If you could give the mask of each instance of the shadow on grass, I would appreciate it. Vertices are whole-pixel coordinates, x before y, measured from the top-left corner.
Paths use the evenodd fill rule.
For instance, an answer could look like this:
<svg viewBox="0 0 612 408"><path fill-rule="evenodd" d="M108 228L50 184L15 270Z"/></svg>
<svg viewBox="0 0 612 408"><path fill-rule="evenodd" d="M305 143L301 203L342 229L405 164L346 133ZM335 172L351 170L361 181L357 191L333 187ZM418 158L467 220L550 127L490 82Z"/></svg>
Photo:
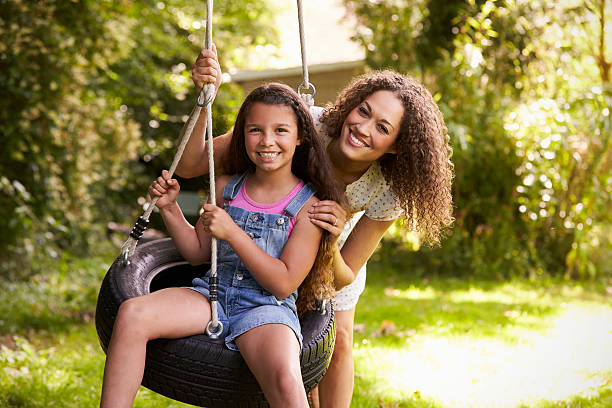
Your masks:
<svg viewBox="0 0 612 408"><path fill-rule="evenodd" d="M585 407L612 407L612 381L605 362L610 348L610 312L605 282L571 282L547 279L528 281L516 279L505 281L462 280L454 278L420 278L388 267L388 262L375 261L368 264L368 282L356 310L354 344L357 376L353 407L424 407L449 408L457 406L484 407L518 407L528 401L522 408ZM589 341L589 347L585 349L581 341Z"/></svg>
<svg viewBox="0 0 612 408"><path fill-rule="evenodd" d="M583 407L604 408L612 407L612 384L608 384L607 388L601 387L595 392L587 396L579 396L563 401L542 401L533 405L521 405L520 408L579 408Z"/></svg>
<svg viewBox="0 0 612 408"><path fill-rule="evenodd" d="M569 282L544 279L537 281L518 280L506 281L473 281L451 278L416 279L409 274L398 271L399 260L379 261L368 263L368 282L356 310L357 333L367 337L378 334L390 320L394 325L392 332L398 333L397 344L406 344L401 338L408 334L465 335L502 338L507 341L516 341L514 333L522 329L537 330L547 329L552 318L562 311L566 302L591 302L604 303L609 301L603 284L596 282ZM394 268L387 267L392 261ZM391 338L387 344L394 344Z"/></svg>
<svg viewBox="0 0 612 408"><path fill-rule="evenodd" d="M429 398L422 397L418 391L414 392L411 397L395 398L385 394L376 392L376 381L357 376L355 380L355 386L351 408L391 407L404 408L454 408L448 405ZM566 400L556 401L545 400L531 404L522 404L516 408L579 408L583 407L600 408L607 408L612 407L612 389L610 384L600 387L587 395L573 397Z"/></svg>
<svg viewBox="0 0 612 408"><path fill-rule="evenodd" d="M402 336L407 331L415 331L420 334L434 333L440 335L469 335L498 337L507 329L545 329L549 327L543 316L554 313L556 309L551 306L540 306L522 302L511 303L487 302L452 301L439 294L435 300L427 300L393 299L380 291L369 295L377 299L375 303L364 304L360 303L358 307L356 320L364 324L357 327L357 331L367 336L375 335L389 325L386 321L393 322L395 330L387 330L391 335L396 329ZM505 333L511 337L510 333Z"/></svg>
<svg viewBox="0 0 612 408"><path fill-rule="evenodd" d="M44 274L35 275L22 280L0 281L0 291L3 295L0 299L0 335L28 334L39 333L46 334L51 333L56 334L70 331L75 326L93 324L93 320L98 293L102 279L108 268L108 262L100 258L83 260L58 261L54 264L49 265Z"/></svg>
<svg viewBox="0 0 612 408"><path fill-rule="evenodd" d="M377 385L375 380L370 380L361 376L357 375L355 379L355 384L351 408L369 408L373 407L406 408L448 408L443 405L431 399L422 397L416 390L411 397L395 398L383 393L376 392Z"/></svg>

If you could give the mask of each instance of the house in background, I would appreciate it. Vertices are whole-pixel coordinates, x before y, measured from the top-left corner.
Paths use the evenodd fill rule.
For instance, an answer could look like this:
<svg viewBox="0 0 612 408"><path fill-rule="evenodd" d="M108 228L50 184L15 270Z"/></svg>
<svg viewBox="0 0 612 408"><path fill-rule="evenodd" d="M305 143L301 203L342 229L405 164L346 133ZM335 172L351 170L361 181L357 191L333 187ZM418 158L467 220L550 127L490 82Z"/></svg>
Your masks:
<svg viewBox="0 0 612 408"><path fill-rule="evenodd" d="M303 16L309 77L309 82L316 87L315 104L321 106L334 101L337 95L351 80L355 76L365 72L365 52L362 47L350 39L354 31L355 21L346 12L341 0L308 0L303 2ZM265 63L257 63L258 69L241 70L229 73L229 80L238 84L248 93L254 88L266 82L282 82L296 89L303 81L302 65L296 0L276 0L278 7L276 23L281 33L281 45L276 49L262 49L256 59Z"/></svg>
<svg viewBox="0 0 612 408"><path fill-rule="evenodd" d="M309 65L309 82L313 84L316 88L315 101L315 105L320 106L324 106L328 103L334 102L338 93L350 82L353 77L364 72L365 65L363 60ZM297 88L303 81L303 74L301 66L291 68L239 71L234 75L231 76L231 80L241 86L246 94L261 84L268 82L278 82L286 84L297 90ZM311 93L311 90L305 90L306 93Z"/></svg>

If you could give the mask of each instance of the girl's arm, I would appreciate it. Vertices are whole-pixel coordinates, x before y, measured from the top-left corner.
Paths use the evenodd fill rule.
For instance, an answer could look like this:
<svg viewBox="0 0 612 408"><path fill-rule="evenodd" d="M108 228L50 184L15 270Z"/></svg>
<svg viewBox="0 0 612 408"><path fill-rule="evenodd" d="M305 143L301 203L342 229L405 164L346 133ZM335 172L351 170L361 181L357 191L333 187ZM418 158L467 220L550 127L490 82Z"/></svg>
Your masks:
<svg viewBox="0 0 612 408"><path fill-rule="evenodd" d="M298 213L295 225L279 259L271 257L266 261L262 258L255 256L251 251L245 254L247 259L240 257L246 265L253 274L259 283L279 299L285 298L298 288L314 265L323 231L311 223L306 211L302 210ZM318 199L312 197L302 208L307 208Z"/></svg>
<svg viewBox="0 0 612 408"><path fill-rule="evenodd" d="M278 299L283 299L296 290L308 274L314 263L322 234L322 230L310 222L306 211L300 211L290 236L279 259L272 257L259 248L255 242L241 229L234 223L230 223L225 219L221 209L215 206L209 206L211 212L204 221L204 225L208 227L213 235L228 242L260 285L270 292ZM317 199L311 198L304 208L308 208Z"/></svg>
<svg viewBox="0 0 612 408"><path fill-rule="evenodd" d="M199 265L209 260L211 253L210 243L211 241L210 234L207 234L198 224L194 227L186 220L177 202L161 209L160 212L163 218L168 231L181 255L192 265Z"/></svg>
<svg viewBox="0 0 612 408"><path fill-rule="evenodd" d="M201 225L196 224L195 228L186 220L177 202L176 202L180 189L180 185L176 180L171 178L168 170L163 170L161 176L150 185L149 192L152 197L157 197L156 204L164 221L168 231L179 251L187 261L194 265L200 264L210 259L210 235L205 232Z"/></svg>

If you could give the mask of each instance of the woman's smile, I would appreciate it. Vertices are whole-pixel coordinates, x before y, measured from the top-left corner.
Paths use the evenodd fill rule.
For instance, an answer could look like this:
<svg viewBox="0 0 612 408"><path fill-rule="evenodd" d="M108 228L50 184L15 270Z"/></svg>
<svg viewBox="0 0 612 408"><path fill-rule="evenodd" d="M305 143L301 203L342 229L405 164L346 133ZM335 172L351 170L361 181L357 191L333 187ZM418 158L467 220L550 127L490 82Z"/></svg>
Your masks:
<svg viewBox="0 0 612 408"><path fill-rule="evenodd" d="M348 139L349 143L358 148L369 147L369 146L362 138L357 135L354 129L349 129Z"/></svg>
<svg viewBox="0 0 612 408"><path fill-rule="evenodd" d="M340 147L347 158L356 162L373 162L385 154L395 152L394 144L398 134L404 110L402 103L392 91L382 90L373 93L367 97L347 115L342 130Z"/></svg>

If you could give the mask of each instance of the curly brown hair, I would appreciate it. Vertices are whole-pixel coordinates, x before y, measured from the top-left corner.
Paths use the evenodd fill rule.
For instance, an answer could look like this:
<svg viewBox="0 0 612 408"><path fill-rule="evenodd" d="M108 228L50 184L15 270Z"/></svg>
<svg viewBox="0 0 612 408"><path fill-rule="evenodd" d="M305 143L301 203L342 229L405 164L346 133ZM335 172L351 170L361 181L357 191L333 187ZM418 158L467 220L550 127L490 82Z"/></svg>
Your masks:
<svg viewBox="0 0 612 408"><path fill-rule="evenodd" d="M438 245L443 231L455 221L452 215L452 182L454 175L454 167L451 161L452 149L449 144L449 136L441 112L428 90L414 79L390 70L383 70L368 73L355 78L338 96L335 104L328 104L320 119L326 126L330 137L336 139L340 137L342 127L347 116L354 109L366 98L375 92L385 90L393 92L403 105L404 112L397 138L395 142L396 154L385 154L378 159L383 175L403 210L403 221L405 226L417 232L425 243Z"/></svg>
<svg viewBox="0 0 612 408"><path fill-rule="evenodd" d="M300 143L296 148L292 161L292 173L305 182L312 183L316 191L317 198L324 200L333 200L346 207L346 201L343 189L336 180L330 160L326 152L324 143L317 132L308 107L294 90L287 85L276 83L269 83L254 89L245 99L238 113L223 170L228 174L238 174L255 171L255 165L247 155L245 143L245 122L248 112L255 103L261 103L269 105L282 105L287 106L293 110L298 128L298 139ZM332 260L333 237L326 231L324 231L313 267L298 289L297 307L300 314L315 308L318 300L329 299L334 295Z"/></svg>

